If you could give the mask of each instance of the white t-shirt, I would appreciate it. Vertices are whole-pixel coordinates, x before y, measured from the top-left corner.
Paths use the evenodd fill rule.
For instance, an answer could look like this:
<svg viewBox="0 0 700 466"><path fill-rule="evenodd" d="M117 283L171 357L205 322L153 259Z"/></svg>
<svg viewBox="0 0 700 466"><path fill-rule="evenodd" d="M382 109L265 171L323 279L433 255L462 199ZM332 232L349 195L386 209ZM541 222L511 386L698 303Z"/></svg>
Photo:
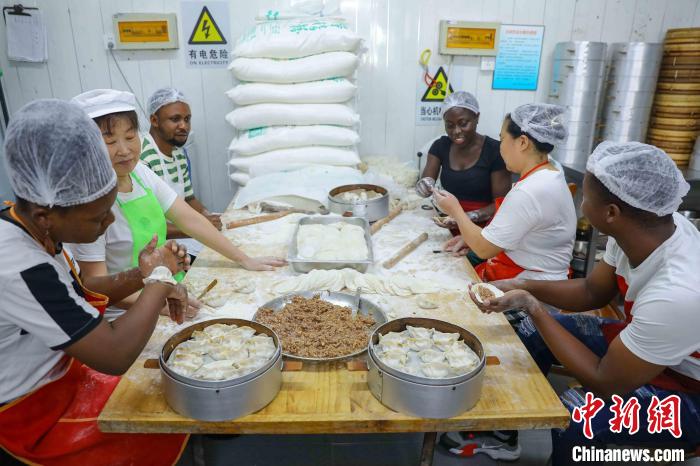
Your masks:
<svg viewBox="0 0 700 466"><path fill-rule="evenodd" d="M623 278L629 287L624 300L633 303L631 310L632 320L620 333L621 341L633 354L650 363L666 366L693 379L700 380L700 358L691 356L700 350L700 233L689 221L676 212L673 216L676 229L672 236L656 249L636 268L631 267L628 258L613 238L609 238L604 257L605 262L616 269L616 274Z"/></svg>
<svg viewBox="0 0 700 466"><path fill-rule="evenodd" d="M74 254L76 261L97 262L105 261L109 274L120 272L131 268L133 244L132 234L127 221L121 211L117 202L111 208L116 219L96 242L89 244L71 244L70 249ZM164 213L168 211L177 197L176 193L157 175L142 163L137 163L134 172L145 186L153 191ZM133 190L129 193L118 193L117 199L121 202L127 202L144 196L147 192L133 179Z"/></svg>
<svg viewBox="0 0 700 466"><path fill-rule="evenodd" d="M70 273L69 266L60 252L52 257L26 232L3 215L0 219L0 254L3 260L0 276L0 353L0 403L4 403L24 395L60 377L66 372L69 359L62 349L84 337L98 325L101 319L99 312L83 299L79 286Z"/></svg>
<svg viewBox="0 0 700 466"><path fill-rule="evenodd" d="M505 197L503 202L490 224L482 230L483 237L493 244L503 249L514 262L526 270L518 275L518 278L541 280L559 280L566 279L573 252L577 219L572 197L562 171L544 169L535 172L516 184Z"/></svg>

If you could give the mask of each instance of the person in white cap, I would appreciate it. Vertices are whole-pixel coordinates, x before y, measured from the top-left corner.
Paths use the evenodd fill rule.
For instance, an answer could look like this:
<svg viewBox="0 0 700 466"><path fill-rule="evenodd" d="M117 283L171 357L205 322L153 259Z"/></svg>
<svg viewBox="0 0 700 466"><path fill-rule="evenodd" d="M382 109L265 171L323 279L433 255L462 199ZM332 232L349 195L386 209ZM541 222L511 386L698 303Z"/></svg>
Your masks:
<svg viewBox="0 0 700 466"><path fill-rule="evenodd" d="M549 153L567 138L567 131L562 119L565 108L548 104L527 104L519 107L505 117L500 134L500 150L508 170L520 175L519 180L504 198L496 199L496 212L491 222L484 229L477 225L463 212L457 199L453 194L434 189L433 197L439 207L457 221L462 241L479 257L488 260L476 266L476 270L482 280L487 281L517 277L541 280L558 280L567 278L570 263L572 259L576 225L576 215L573 200L563 174L549 159Z"/></svg>
<svg viewBox="0 0 700 466"><path fill-rule="evenodd" d="M0 274L0 354L0 447L23 463L62 466L82 464L132 464L169 465L177 461L187 435L103 434L98 428L96 419L123 373L133 364L152 334L164 303L168 300L172 318L181 324L188 291L183 287L150 275L157 267L164 277L189 267L186 251L173 242L157 250L153 239L140 251L137 264L117 276L86 277L77 271L65 243L87 243L95 241L114 221L112 209L117 193L117 179L99 130L88 116L76 105L55 98L30 102L14 114L7 128L4 162L16 201L15 205L0 212L0 254L4 258ZM109 323L102 316L107 304L143 289L130 312Z"/></svg>
<svg viewBox="0 0 700 466"><path fill-rule="evenodd" d="M442 114L446 135L439 138L430 146L424 170L416 186L417 193L424 197L430 196L438 178L443 189L455 195L464 211L472 221L483 226L491 219L495 210L495 199L506 195L511 185L511 177L500 154L498 141L477 132L480 111L477 99L470 92L458 91L448 95L442 105ZM447 224L454 234L458 234L457 226L453 222Z"/></svg>
<svg viewBox="0 0 700 466"><path fill-rule="evenodd" d="M584 180L582 211L594 227L609 236L604 257L586 278L560 281L506 280L492 283L507 293L480 306L486 313L521 308L528 314L517 333L545 375L554 362L564 365L585 388L566 392L560 398L571 412L585 404L585 391L605 399L618 395L621 407L634 398L638 408L638 432L632 436L626 428L616 433L609 427L614 414L611 400L591 421L592 440L584 436L582 423L572 421L567 429L556 429L552 432L553 466L571 464L573 447L617 445L661 445L695 449L700 443L700 242L700 231L677 211L690 187L670 157L657 147L637 142L606 142L600 144L588 159ZM610 321L592 315L550 314L541 303L579 312L601 308L619 295L624 302L624 321ZM674 428L656 431L652 425L655 412Z"/></svg>
<svg viewBox="0 0 700 466"><path fill-rule="evenodd" d="M91 244L81 244L74 247L76 257L85 275L98 276L121 271L134 265L138 252L153 236L157 234L159 244L165 241L167 232L166 220L171 221L186 233L224 256L250 270L270 270L285 263L282 259L269 257L251 258L236 247L203 216L191 207L155 173L139 161L140 145L135 97L131 93L113 90L98 89L78 95L73 100L93 119L100 129L117 177L118 194L112 210L116 220L97 241ZM133 296L120 305L127 309L133 300Z"/></svg>
<svg viewBox="0 0 700 466"><path fill-rule="evenodd" d="M150 97L147 104L147 110L150 121L150 128L148 133L143 135L140 159L159 176L182 198L194 209L205 217L218 229L222 228L220 214L212 214L195 195L191 177L191 165L184 146L188 139L191 128L191 112L189 104L182 91L169 87L156 90ZM202 247L200 242L190 239L185 239L180 242L186 245L190 254L196 256ZM188 238L188 235L183 232L172 223L168 223L168 238Z"/></svg>

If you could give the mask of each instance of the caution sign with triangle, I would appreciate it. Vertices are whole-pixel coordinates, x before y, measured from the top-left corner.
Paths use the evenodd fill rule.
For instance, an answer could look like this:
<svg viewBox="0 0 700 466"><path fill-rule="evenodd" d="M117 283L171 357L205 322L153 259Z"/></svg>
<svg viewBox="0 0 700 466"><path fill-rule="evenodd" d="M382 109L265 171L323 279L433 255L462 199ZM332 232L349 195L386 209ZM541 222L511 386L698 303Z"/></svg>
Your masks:
<svg viewBox="0 0 700 466"><path fill-rule="evenodd" d="M448 79L443 67L439 67L429 86L427 88L421 99L424 102L442 102L447 95L454 92L451 84L448 84ZM449 90L447 89L449 85Z"/></svg>
<svg viewBox="0 0 700 466"><path fill-rule="evenodd" d="M188 42L191 45L227 44L227 41L208 8L204 5L196 22L189 39Z"/></svg>

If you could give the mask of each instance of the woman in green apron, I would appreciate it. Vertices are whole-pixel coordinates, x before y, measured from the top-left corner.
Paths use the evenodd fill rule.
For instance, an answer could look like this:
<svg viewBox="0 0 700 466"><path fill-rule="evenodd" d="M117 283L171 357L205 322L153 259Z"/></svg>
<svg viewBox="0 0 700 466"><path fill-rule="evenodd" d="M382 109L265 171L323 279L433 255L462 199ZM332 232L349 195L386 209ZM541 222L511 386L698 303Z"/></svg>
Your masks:
<svg viewBox="0 0 700 466"><path fill-rule="evenodd" d="M165 241L167 229L166 220L172 221L182 231L229 259L249 270L270 270L285 263L282 259L271 257L251 258L236 247L204 217L193 209L181 198L159 177L143 164L139 163L140 145L135 97L131 93L112 90L94 90L79 95L72 100L83 108L99 126L117 176L118 195L113 210L115 221L94 244L74 246L75 254L85 275L104 275L121 271L131 267L136 259L138 251L157 234L159 244ZM130 297L119 306L127 309L134 297Z"/></svg>

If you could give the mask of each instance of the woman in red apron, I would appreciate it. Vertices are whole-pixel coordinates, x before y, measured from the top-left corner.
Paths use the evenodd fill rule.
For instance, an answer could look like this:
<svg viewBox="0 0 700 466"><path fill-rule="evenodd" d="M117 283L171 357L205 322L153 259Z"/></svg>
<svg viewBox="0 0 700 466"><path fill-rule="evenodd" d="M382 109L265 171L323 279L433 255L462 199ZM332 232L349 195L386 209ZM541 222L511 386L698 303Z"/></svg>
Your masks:
<svg viewBox="0 0 700 466"><path fill-rule="evenodd" d="M483 227L494 214L494 200L505 195L510 188L511 178L499 151L498 141L476 132L479 118L479 106L475 97L468 92L458 91L447 96L442 106L442 114L446 134L433 142L428 153L425 167L416 188L418 194L424 197L429 197L439 177L443 189L455 194L459 202L460 208L476 223ZM459 234L456 224L448 224L454 235Z"/></svg>
<svg viewBox="0 0 700 466"><path fill-rule="evenodd" d="M526 271L535 274L542 273L542 279L554 279L559 272L565 274L571 259L576 220L574 206L562 174L550 161L548 155L556 145L566 140L567 132L561 120L564 109L558 106L543 104L528 104L517 108L505 118L501 132L500 150L508 169L520 175L519 180L507 195L495 199L495 216L488 226L482 228L463 212L458 199L451 193L435 190L433 196L440 209L455 219L464 244L486 261L476 266L476 271L482 280L488 281L515 277ZM556 260L544 261L541 268L537 263L552 247L555 251ZM508 203L508 209L516 214L502 213L503 203ZM543 214L540 208L545 206L551 211ZM516 261L516 256L521 257L521 262ZM530 178L537 178L534 184Z"/></svg>
<svg viewBox="0 0 700 466"><path fill-rule="evenodd" d="M78 243L95 241L113 220L111 208L116 196L116 178L97 127L76 105L56 100L38 100L27 105L15 114L7 129L6 152L8 173L18 203L0 213L0 253L6 259L0 279L4 297L0 305L0 346L3 350L3 381L0 385L0 447L15 458L30 464L65 466L79 464L142 465L170 465L177 461L187 440L186 435L104 434L97 427L97 417L119 381L118 375L130 367L150 337L164 302L168 299L180 322L188 298L184 289L160 282L143 285L143 279L157 266L166 266L174 273L186 263L185 252L170 244L165 248L155 249L156 238L144 249L137 268L121 274L119 278L99 277L83 283L68 254L61 248L64 242ZM144 289L132 311L110 324L101 318L110 298L120 299L140 288Z"/></svg>

